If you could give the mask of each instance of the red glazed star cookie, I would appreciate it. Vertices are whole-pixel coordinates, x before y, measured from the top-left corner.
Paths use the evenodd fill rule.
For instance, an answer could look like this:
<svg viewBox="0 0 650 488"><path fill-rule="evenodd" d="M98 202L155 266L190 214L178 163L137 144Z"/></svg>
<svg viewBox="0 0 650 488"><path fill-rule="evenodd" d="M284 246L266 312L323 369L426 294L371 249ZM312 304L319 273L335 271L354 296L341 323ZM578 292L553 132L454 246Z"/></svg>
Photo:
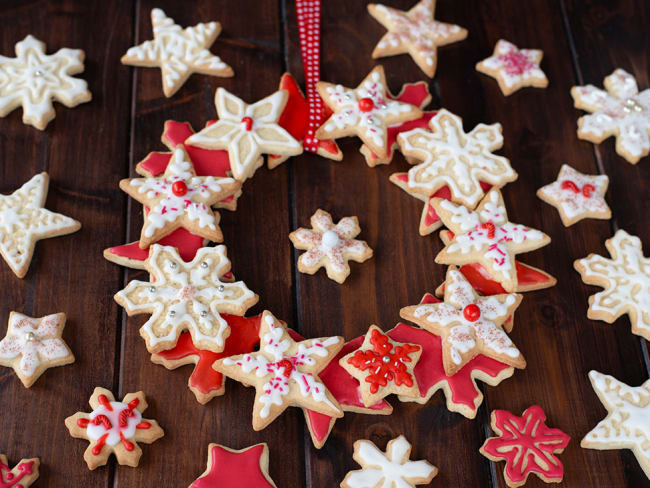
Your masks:
<svg viewBox="0 0 650 488"><path fill-rule="evenodd" d="M314 274L322 267L326 267L327 277L342 284L350 273L349 259L360 263L372 257L373 251L366 242L354 239L361 232L357 217L344 217L335 225L330 214L320 209L311 217L312 229L300 228L292 232L289 237L295 248L308 251L298 258L298 268L300 272Z"/></svg>
<svg viewBox="0 0 650 488"><path fill-rule="evenodd" d="M403 11L380 4L368 4L368 12L388 30L376 46L372 54L373 59L389 56L408 53L424 73L431 78L435 75L437 64L437 48L467 38L467 30L457 25L444 23L434 20L435 0L421 0L408 11Z"/></svg>
<svg viewBox="0 0 650 488"><path fill-rule="evenodd" d="M516 488L525 484L529 474L534 473L546 483L562 482L564 471L562 463L555 454L561 453L568 445L570 437L559 429L549 428L546 424L546 416L541 407L534 405L525 410L521 418L505 410L494 410L491 415L491 428L499 436L488 438L480 449L481 453L490 460L497 461L505 460L504 477L507 485L511 488Z"/></svg>
<svg viewBox="0 0 650 488"><path fill-rule="evenodd" d="M605 195L609 182L607 175L586 175L577 171L570 166L563 164L556 181L537 190L537 196L544 201L558 208L563 225L567 227L585 218L611 219L611 211L605 200Z"/></svg>
<svg viewBox="0 0 650 488"><path fill-rule="evenodd" d="M90 440L90 444L84 454L84 458L90 470L105 465L111 453L115 454L118 464L134 467L138 465L142 452L138 442L150 444L164 436L164 432L155 420L142 418L142 413L147 407L145 395L142 391L127 394L121 402L116 401L112 393L107 389L96 387L90 399L89 404L93 410L90 414L83 412L79 412L65 419L65 424L72 437Z"/></svg>
<svg viewBox="0 0 650 488"><path fill-rule="evenodd" d="M38 479L40 462L39 458L22 459L13 469L10 469L6 455L0 453L0 487L5 488L27 488L33 484Z"/></svg>

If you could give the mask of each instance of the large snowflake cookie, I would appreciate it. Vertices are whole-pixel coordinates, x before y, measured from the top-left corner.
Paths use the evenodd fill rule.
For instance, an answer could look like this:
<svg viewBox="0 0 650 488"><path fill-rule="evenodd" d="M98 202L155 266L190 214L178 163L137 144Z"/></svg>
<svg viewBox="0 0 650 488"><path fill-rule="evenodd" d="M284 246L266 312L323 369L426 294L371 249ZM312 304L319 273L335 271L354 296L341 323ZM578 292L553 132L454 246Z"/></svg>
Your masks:
<svg viewBox="0 0 650 488"><path fill-rule="evenodd" d="M150 67L159 67L162 73L163 91L166 97L171 97L185 82L190 75L195 72L214 76L229 77L234 75L233 69L208 50L222 30L219 22L200 23L195 26L183 29L178 25L159 8L154 8L151 12L154 39L128 49L127 53L121 58L122 64L135 66Z"/></svg>
<svg viewBox="0 0 650 488"><path fill-rule="evenodd" d="M5 488L28 488L38 479L40 462L39 458L22 459L12 470L9 465L6 455L0 453L0 487Z"/></svg>
<svg viewBox="0 0 650 488"><path fill-rule="evenodd" d="M582 86L574 86L571 91L575 107L592 113L581 117L578 121L578 137L598 144L610 136L616 136L616 152L630 163L635 164L650 152L650 88L639 92L635 78L630 74L621 69L616 69L612 74L605 78L604 83L606 91L599 89L592 85Z"/></svg>
<svg viewBox="0 0 650 488"><path fill-rule="evenodd" d="M592 386L608 413L606 418L599 422L581 441L581 447L600 450L619 449L631 449L649 480L650 478L650 380L646 380L640 387L631 387L613 377L592 370L589 374Z"/></svg>
<svg viewBox="0 0 650 488"><path fill-rule="evenodd" d="M343 417L343 413L337 401L321 380L318 375L344 345L342 337L330 337L305 340L298 343L292 339L285 326L266 310L262 316L260 331L260 348L258 352L229 357L215 362L214 368L225 375L245 384L255 386L256 394L253 412L253 429L259 431L266 427L289 406L299 406L335 418Z"/></svg>
<svg viewBox="0 0 650 488"><path fill-rule="evenodd" d="M142 418L142 413L147 407L145 395L142 391L135 393L128 393L121 402L116 401L112 393L107 389L96 387L88 403L93 410L90 414L83 412L79 412L65 419L65 424L72 437L90 440L90 444L84 454L84 458L90 470L105 465L111 453L114 453L119 464L134 467L138 465L142 452L138 442L150 444L164 436L164 432L155 420Z"/></svg>
<svg viewBox="0 0 650 488"><path fill-rule="evenodd" d="M388 442L385 453L380 451L375 444L367 440L359 440L354 443L354 451L353 458L363 469L349 472L340 484L341 488L411 488L417 485L427 485L438 474L438 469L425 460L410 461L411 445L404 436L400 436Z"/></svg>
<svg viewBox="0 0 650 488"><path fill-rule="evenodd" d="M9 195L0 195L0 253L15 274L21 278L25 276L31 262L36 241L42 239L64 235L77 231L82 225L76 220L43 208L47 195L49 183L49 177L47 173L40 173L27 182L20 188Z"/></svg>
<svg viewBox="0 0 650 488"><path fill-rule="evenodd" d="M116 302L123 306L129 315L149 313L153 316L141 327L140 334L145 339L148 351L154 353L173 348L176 344L182 331L189 329L194 345L215 352L222 352L231 329L221 313L241 315L258 301L258 297L240 281L230 283L221 281L220 277L230 270L230 262L227 258L225 245L201 248L191 262L183 262L175 248L155 244L150 249L150 255L144 266L152 278L149 282L134 280L114 296Z"/></svg>
<svg viewBox="0 0 650 488"><path fill-rule="evenodd" d="M289 237L296 249L307 250L298 258L298 268L300 272L314 274L320 268L324 266L329 278L342 284L350 273L349 259L360 263L372 257L373 251L365 241L354 239L361 232L357 217L344 217L335 225L330 214L319 208L311 218L312 229L300 228L292 232Z"/></svg>
<svg viewBox="0 0 650 488"><path fill-rule="evenodd" d="M45 54L45 44L30 35L15 45L16 58L0 57L0 118L5 116L19 106L23 108L23 123L31 125L42 131L56 115L52 101L57 101L68 107L73 107L81 103L90 101L92 97L85 81L71 76L84 71L84 54L83 50L63 48L51 55Z"/></svg>
<svg viewBox="0 0 650 488"><path fill-rule="evenodd" d="M499 436L488 438L479 450L484 456L493 461L505 460L504 477L507 485L511 488L516 488L525 484L529 474L534 473L546 483L561 482L564 475L564 467L555 454L561 453L568 445L570 437L559 429L549 428L546 424L546 416L541 407L534 405L525 410L521 418L505 410L496 410L491 413L491 429Z"/></svg>
<svg viewBox="0 0 650 488"><path fill-rule="evenodd" d="M372 58L377 58L406 53L410 54L413 60L427 76L434 77L437 65L437 47L463 40L467 37L467 30L457 25L445 23L434 20L435 0L421 0L413 7L407 11L398 10L381 4L368 4L368 12L388 30L378 43L372 54Z"/></svg>
<svg viewBox="0 0 650 488"><path fill-rule="evenodd" d="M495 46L493 55L477 63L476 70L496 79L503 94L507 96L524 87L531 87L544 88L548 86L548 79L539 66L543 56L543 51L534 49L519 49L516 45L504 40L499 40Z"/></svg>
<svg viewBox="0 0 650 488"><path fill-rule="evenodd" d="M417 106L392 99L388 93L384 70L382 66L376 66L357 87L353 89L321 81L317 83L317 89L323 100L333 113L321 126L316 133L317 138L324 138L335 139L347 136L357 135L368 148L380 158L386 157L391 149L388 145L388 127L422 117L422 112Z"/></svg>
<svg viewBox="0 0 650 488"><path fill-rule="evenodd" d="M619 229L614 236L606 241L605 245L612 258L612 260L593 253L574 262L574 267L581 275L585 283L605 288L589 298L588 318L612 323L624 314L628 314L632 325L632 332L650 341L650 258L644 257L640 239Z"/></svg>

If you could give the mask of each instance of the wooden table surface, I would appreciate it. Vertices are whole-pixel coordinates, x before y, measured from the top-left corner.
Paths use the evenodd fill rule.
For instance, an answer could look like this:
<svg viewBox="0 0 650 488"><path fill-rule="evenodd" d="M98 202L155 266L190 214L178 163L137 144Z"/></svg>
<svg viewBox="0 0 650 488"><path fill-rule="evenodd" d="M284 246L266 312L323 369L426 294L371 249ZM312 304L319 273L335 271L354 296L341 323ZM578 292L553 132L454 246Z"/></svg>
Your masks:
<svg viewBox="0 0 650 488"><path fill-rule="evenodd" d="M254 391L229 380L226 394L201 407L187 387L190 366L171 371L152 363L137 330L147 316L127 317L112 296L132 279L147 275L103 260L102 249L136 239L142 222L141 207L117 188L120 179L134 174L135 164L151 151L164 150L159 139L166 119L189 121L196 129L215 116L214 91L219 85L252 103L277 89L280 74L288 70L303 80L294 5L291 0L150 1L120 2L2 0L0 4L0 53L13 57L14 44L30 33L47 43L48 53L63 47L84 49L92 102L70 109L57 104L55 120L42 132L21 123L21 109L0 120L0 193L8 194L38 172L47 171L52 179L47 208L77 218L84 226L78 234L39 242L29 272L22 281L0 262L0 338L11 310L34 316L63 311L69 316L64 338L77 356L74 365L48 370L31 389L25 389L11 369L0 368L0 451L13 461L38 455L42 464L38 487L185 487L204 470L209 441L239 448L263 441L270 445L271 475L279 487L337 487L347 472L358 467L352 458L352 442L365 437L382 447L401 432L413 443L414 459L427 459L441 470L430 486L470 487L503 486L502 463L492 463L477 452L489 431L489 412L500 407L518 414L534 403L545 409L551 425L567 432L573 439L561 458L566 468L563 487L642 487L650 484L630 451L598 451L579 448L580 439L606 414L588 382L587 372L593 368L636 387L649 377L648 343L631 333L627 315L610 325L586 319L587 297L599 289L582 283L571 262L592 252L607 255L603 242L619 228L639 236L650 254L650 228L647 224L650 157L633 166L615 154L613 138L598 146L576 138L577 117L569 92L572 85L592 83L597 86L618 66L635 75L641 88L649 88L650 8L643 0L438 1L436 19L461 25L470 31L467 40L439 49L438 75L428 82L433 95L432 108L444 107L463 117L467 131L479 123L501 122L506 143L499 153L510 159L520 178L503 189L511 219L543 230L553 238L549 246L521 257L526 263L545 269L559 279L555 288L525 294L511 337L527 358L528 366L497 387L480 386L486 398L474 421L447 410L441 391L425 406L395 401L391 417L348 414L337 422L324 448L313 449L300 409L290 409L263 431L255 433L250 425ZM399 321L399 308L413 304L442 281L446 268L433 262L442 245L435 233L423 238L416 232L422 204L389 182L389 175L409 167L399 153L391 165L369 168L358 151L358 138L340 140L345 159L337 163L306 153L273 170L261 169L246 184L236 212L222 211L222 227L235 274L261 297L252 314L268 309L306 337L342 335L349 339L362 335L373 322L387 330ZM82 458L88 442L71 438L62 421L76 411L88 411L88 398L96 386L106 387L119 395L143 389L150 405L146 416L159 420L166 437L146 447L138 468L118 466L111 457L108 466L90 472ZM236 76L230 80L194 74L171 99L162 95L160 70L122 66L119 60L129 47L151 38L150 9L160 6L183 27L218 19L224 30L211 49L234 68ZM352 266L351 276L342 286L328 279L322 270L313 277L296 272L297 255L287 239L290 231L306 223L319 206L339 217L358 215L364 237L376 251L373 260ZM355 87L375 64L369 54L385 30L367 13L363 0L324 0L322 30L322 79ZM554 180L562 162L588 173L607 173L611 182L607 197L614 216L611 221L585 220L567 229L555 209L536 198L535 189ZM489 55L499 38L544 51L542 66L551 82L547 89L525 89L503 98L494 79L475 72L474 64ZM407 55L382 59L391 89L396 93L403 83L427 79ZM386 0L393 7L408 8L415 0ZM533 475L526 486L544 486Z"/></svg>

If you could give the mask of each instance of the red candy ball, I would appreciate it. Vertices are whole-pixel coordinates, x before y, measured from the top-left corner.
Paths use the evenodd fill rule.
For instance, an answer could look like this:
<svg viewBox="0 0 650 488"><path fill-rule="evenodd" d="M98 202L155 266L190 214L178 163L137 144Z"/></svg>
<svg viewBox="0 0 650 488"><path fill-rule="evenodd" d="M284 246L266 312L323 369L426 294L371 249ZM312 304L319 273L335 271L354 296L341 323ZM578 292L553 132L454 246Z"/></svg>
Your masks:
<svg viewBox="0 0 650 488"><path fill-rule="evenodd" d="M475 322L479 319L481 314L480 310L478 306L474 304L469 304L464 308L463 313L465 319L471 322Z"/></svg>
<svg viewBox="0 0 650 488"><path fill-rule="evenodd" d="M187 192L187 185L182 181L177 181L172 184L171 190L172 189L173 194L180 197L180 196L184 196Z"/></svg>
<svg viewBox="0 0 650 488"><path fill-rule="evenodd" d="M374 107L374 103L372 99L370 98L361 98L358 103L359 109L363 112L367 112L371 111Z"/></svg>

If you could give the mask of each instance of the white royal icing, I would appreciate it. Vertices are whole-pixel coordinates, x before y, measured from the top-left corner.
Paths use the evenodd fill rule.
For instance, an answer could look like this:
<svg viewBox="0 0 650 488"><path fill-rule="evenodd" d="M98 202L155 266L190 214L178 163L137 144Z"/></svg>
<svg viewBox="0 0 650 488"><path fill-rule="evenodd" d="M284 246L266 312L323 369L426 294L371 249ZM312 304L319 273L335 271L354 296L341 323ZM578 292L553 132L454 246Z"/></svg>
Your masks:
<svg viewBox="0 0 650 488"><path fill-rule="evenodd" d="M125 440L132 438L136 432L136 426L141 422L142 418L141 414L137 408L132 409L133 415L126 417L127 424L124 428L120 426L120 412L130 409L127 404L121 402L113 401L110 404L112 410L108 410L104 405L101 405L91 413L89 417L91 420L99 415L103 415L107 417L111 424L111 428L107 430L105 425L101 423L95 424L89 423L86 429L86 433L89 439L96 440L107 434L105 441L106 445L113 446L121 442L121 433Z"/></svg>

